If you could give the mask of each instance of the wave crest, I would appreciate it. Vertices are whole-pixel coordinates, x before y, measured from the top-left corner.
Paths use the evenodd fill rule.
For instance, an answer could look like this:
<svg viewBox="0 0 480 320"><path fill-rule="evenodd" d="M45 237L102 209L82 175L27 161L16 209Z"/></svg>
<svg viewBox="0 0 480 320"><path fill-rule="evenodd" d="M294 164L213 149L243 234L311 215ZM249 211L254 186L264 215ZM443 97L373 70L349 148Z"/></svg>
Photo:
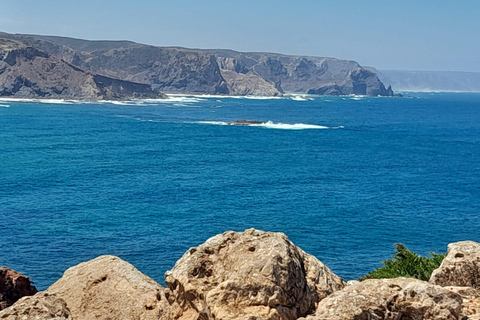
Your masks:
<svg viewBox="0 0 480 320"><path fill-rule="evenodd" d="M269 129L294 130L317 129L317 130L334 129L340 129L344 128L343 126L333 127L309 124L299 123L292 124L286 123L278 123L270 121L265 122L255 121L248 121L242 120L240 121L235 121L231 122L225 121L199 121L198 123L204 124L219 125L241 126L256 127L261 127Z"/></svg>

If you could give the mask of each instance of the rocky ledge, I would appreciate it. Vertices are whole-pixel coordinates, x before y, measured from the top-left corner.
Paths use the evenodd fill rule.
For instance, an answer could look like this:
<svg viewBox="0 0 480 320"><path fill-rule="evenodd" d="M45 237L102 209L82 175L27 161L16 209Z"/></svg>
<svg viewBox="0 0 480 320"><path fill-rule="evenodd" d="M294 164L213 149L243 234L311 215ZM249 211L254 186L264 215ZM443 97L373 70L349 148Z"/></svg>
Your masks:
<svg viewBox="0 0 480 320"><path fill-rule="evenodd" d="M480 244L469 241L450 244L447 256L428 282L410 278L378 279L345 282L321 262L294 245L284 234L267 232L250 229L243 232L229 231L211 238L197 247L189 249L166 275L167 289L141 273L130 264L115 256L102 256L68 269L61 278L46 290L35 294L27 278L3 267L0 282L0 301L18 302L0 311L0 319L114 319L209 320L218 319L261 320L292 320L297 319L320 320L367 320L371 319L436 320L456 320L479 319L480 292L478 288L480 283ZM24 289L16 289L26 297L11 294L12 283L18 283L13 279L22 279Z"/></svg>

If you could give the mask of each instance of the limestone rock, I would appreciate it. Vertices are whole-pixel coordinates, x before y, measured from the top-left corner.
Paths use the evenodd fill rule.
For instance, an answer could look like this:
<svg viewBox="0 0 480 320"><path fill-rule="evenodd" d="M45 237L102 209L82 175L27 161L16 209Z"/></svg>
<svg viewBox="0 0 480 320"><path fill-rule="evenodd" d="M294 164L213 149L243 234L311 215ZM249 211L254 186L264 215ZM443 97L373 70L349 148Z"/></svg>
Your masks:
<svg viewBox="0 0 480 320"><path fill-rule="evenodd" d="M469 241L461 241L463 242L452 243L448 245L448 252L440 267L433 271L430 280L431 283L443 286L467 286L480 289L480 243Z"/></svg>
<svg viewBox="0 0 480 320"><path fill-rule="evenodd" d="M153 319L170 319L168 313L169 307L163 292L164 288L154 281L141 273L130 264L114 256L101 256L97 258L70 268L64 273L63 277L47 289L47 293L53 293L64 300L71 312L73 318L85 320L94 319L140 319L144 320Z"/></svg>
<svg viewBox="0 0 480 320"><path fill-rule="evenodd" d="M359 320L381 319L388 320L400 319L411 320L457 320L461 314L462 298L457 294L440 286L436 286L422 280L402 278L394 278L392 279L372 279L357 283L353 283L342 290L334 293L320 302L315 315L307 317L308 320L348 320L352 319Z"/></svg>
<svg viewBox="0 0 480 320"><path fill-rule="evenodd" d="M204 244L190 250L177 262L172 270L166 273L167 292L173 305L172 311L180 320L213 319L275 319L292 320L313 312L317 303L331 293L344 287L344 281L333 273L317 259L307 254L297 247L282 233L273 233L250 229L243 232L226 232L208 239Z"/></svg>
<svg viewBox="0 0 480 320"><path fill-rule="evenodd" d="M42 320L46 319L57 320L73 320L65 302L56 296L45 292L41 292L32 296L24 297L18 301L12 306L4 310L0 311L0 319L5 320Z"/></svg>
<svg viewBox="0 0 480 320"><path fill-rule="evenodd" d="M468 320L480 320L480 290L475 289L470 287L464 287L446 286L445 289L449 290L458 294L462 297L463 302L462 303L462 315L461 319L466 319L463 317L468 317Z"/></svg>
<svg viewBox="0 0 480 320"><path fill-rule="evenodd" d="M38 291L32 284L33 282L29 278L22 274L6 267L0 267L0 310L4 309L10 306L22 297L34 295Z"/></svg>

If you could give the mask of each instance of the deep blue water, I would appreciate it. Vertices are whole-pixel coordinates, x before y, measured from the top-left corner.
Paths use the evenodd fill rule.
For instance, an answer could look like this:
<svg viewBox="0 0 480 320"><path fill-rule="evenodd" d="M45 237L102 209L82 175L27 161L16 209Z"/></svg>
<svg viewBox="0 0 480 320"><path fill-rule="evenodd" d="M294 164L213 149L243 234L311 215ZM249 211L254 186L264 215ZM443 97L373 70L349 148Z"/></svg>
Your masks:
<svg viewBox="0 0 480 320"><path fill-rule="evenodd" d="M68 267L103 254L117 254L157 281L163 282L163 275L188 248L200 244L213 235L229 230L241 231L250 227L286 233L295 244L317 257L344 279L355 279L378 267L394 253L393 244L399 242L419 253L444 252L448 243L466 239L480 241L480 94L409 94L402 98L321 97L312 101L236 99L232 98L195 98L174 102L121 105L109 103L67 104L0 102L0 189L0 263L31 276L39 289L44 289L59 278ZM231 121L237 119L253 119L286 123L299 123L342 128L334 129L289 130L205 124L198 121Z"/></svg>

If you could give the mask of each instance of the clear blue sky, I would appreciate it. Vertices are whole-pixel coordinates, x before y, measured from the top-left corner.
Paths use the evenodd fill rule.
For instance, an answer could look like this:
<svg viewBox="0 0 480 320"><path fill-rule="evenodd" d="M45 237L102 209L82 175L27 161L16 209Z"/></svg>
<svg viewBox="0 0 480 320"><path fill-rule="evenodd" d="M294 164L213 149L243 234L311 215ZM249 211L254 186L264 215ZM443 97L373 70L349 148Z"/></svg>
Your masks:
<svg viewBox="0 0 480 320"><path fill-rule="evenodd" d="M452 70L480 72L480 0L405 0L401 1L339 0L276 0L245 0L241 1L217 0L177 0L173 1L151 0L120 1L107 0L1 0L0 31L15 33L29 33L65 36L88 39L123 39L160 46L179 46L199 48L228 48L241 51L266 51L284 53L333 57L355 60L361 64L382 69L413 70Z"/></svg>

